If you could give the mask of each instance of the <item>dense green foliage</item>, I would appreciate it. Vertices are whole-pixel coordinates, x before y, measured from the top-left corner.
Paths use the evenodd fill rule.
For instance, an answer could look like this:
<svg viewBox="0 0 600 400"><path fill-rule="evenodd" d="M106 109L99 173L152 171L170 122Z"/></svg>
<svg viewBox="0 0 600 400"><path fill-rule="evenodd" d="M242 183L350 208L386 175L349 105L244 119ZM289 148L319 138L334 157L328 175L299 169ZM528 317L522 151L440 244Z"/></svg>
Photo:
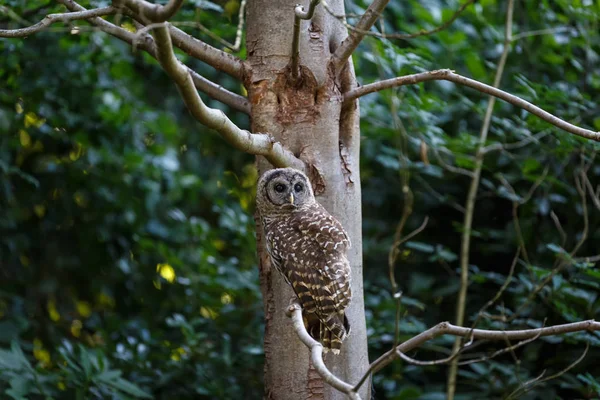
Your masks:
<svg viewBox="0 0 600 400"><path fill-rule="evenodd" d="M252 157L231 149L218 137L192 120L173 85L153 60L101 32L83 28L75 35L59 24L49 31L24 39L0 39L0 311L0 398L160 398L260 398L262 394L262 312L255 253L253 202L256 174ZM395 305L390 292L387 255L406 200L400 186L408 181L415 200L405 233L417 228L428 215L427 229L405 244L395 272L403 292L400 336L405 339L440 321L454 319L463 213L470 177L446 170L445 163L471 171L487 98L477 92L445 82L433 82L365 96L361 101L365 281L370 353L374 359L393 344ZM499 102L496 106L487 145L515 143L547 129L548 135L518 148L486 153L474 217L471 249L468 324L505 281L521 238L525 246L505 294L487 313L511 317L511 324L482 317L477 327L503 329L541 326L594 318L600 313L600 274L594 264L574 258L598 254L600 211L589 190L600 185L600 165L593 157L599 146L561 131L515 107ZM600 63L599 8L590 1L516 1L514 33L554 29L513 42L501 87L579 125L600 131ZM354 57L361 83L438 68L450 68L484 82L492 82L503 43L506 2L482 0L469 7L446 31L409 40L366 39ZM586 358L573 369L526 392L523 399L600 397L599 333L581 333L542 339L488 361L459 368L458 398L503 398L544 371L547 377L569 366L591 344ZM443 399L446 366L419 367L396 362L374 377L376 398L403 399ZM386 12L386 32L414 32L435 28L451 17L459 1L392 1ZM188 1L176 20L199 19L216 33L230 39L235 33L235 0L220 5L204 1ZM30 22L62 8L44 2L8 0L5 5ZM453 338L439 338L411 356L420 359L444 358ZM200 63L186 59L198 72L235 92L241 92L240 84ZM7 12L0 16L1 27L24 26ZM504 345L488 342L476 350L481 356ZM550 275L548 284L527 303L534 288ZM247 118L229 111L236 123L247 128ZM360 13L365 4L347 4L349 13ZM582 166L588 166L589 188L581 176ZM582 197L575 182L581 182L587 193ZM95 1L82 4L96 7L107 2ZM517 224L512 205L519 203ZM558 260L563 268L551 273ZM189 31L214 44L196 30ZM576 255L569 253L581 242Z"/></svg>

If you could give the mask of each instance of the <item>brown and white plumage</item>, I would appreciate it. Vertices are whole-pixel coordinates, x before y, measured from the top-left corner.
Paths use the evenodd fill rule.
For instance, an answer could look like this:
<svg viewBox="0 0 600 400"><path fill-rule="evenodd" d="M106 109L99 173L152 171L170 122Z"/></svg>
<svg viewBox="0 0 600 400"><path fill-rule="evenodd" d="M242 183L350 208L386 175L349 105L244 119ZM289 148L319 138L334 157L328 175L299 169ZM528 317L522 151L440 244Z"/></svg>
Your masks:
<svg viewBox="0 0 600 400"><path fill-rule="evenodd" d="M349 325L344 312L351 299L351 269L345 253L351 244L341 224L326 211L315 199L309 180L302 172L289 168L269 170L259 180L257 191L257 206L262 222L266 244L272 263L292 287L300 302L308 322L307 331L327 349L331 349L335 353L339 353L342 342L349 332Z"/></svg>

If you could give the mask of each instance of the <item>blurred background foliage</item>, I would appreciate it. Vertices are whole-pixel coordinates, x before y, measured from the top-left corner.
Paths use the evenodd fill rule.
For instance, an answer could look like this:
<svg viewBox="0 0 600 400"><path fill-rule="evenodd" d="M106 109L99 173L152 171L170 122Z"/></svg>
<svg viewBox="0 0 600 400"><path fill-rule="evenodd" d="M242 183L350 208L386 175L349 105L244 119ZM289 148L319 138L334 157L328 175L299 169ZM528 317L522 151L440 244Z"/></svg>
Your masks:
<svg viewBox="0 0 600 400"><path fill-rule="evenodd" d="M252 157L236 151L190 118L174 86L151 58L80 22L78 31L59 25L27 39L0 39L0 298L0 397L4 399L262 398L262 307L255 256L253 203L256 174ZM486 153L474 217L467 316L470 325L480 309L506 280L520 241L515 228L519 226L526 248L501 299L486 312L503 318L481 318L477 326L494 329L535 327L594 318L600 313L600 271L581 257L599 254L600 213L593 194L600 183L600 165L593 157L599 146L558 130L517 108L500 102L496 105L487 145L526 144ZM373 359L393 344L395 305L389 288L387 255L405 202L400 186L408 180L415 202L406 233L430 217L427 228L404 246L395 274L403 291L401 333L403 340L440 321L454 319L461 231L470 177L450 171L447 165L472 170L487 97L447 82L433 82L365 96L361 101L365 284L369 346ZM559 116L591 129L600 130L599 3L588 0L523 1L515 3L514 35L523 34L512 45L501 87ZM360 83L444 67L488 83L492 81L503 44L506 1L481 0L470 6L446 31L409 40L366 38L354 57ZM580 333L542 339L491 360L459 368L458 399L504 398L533 377L558 373L579 358L589 342L588 356L570 371L517 394L524 399L600 397L600 334ZM374 377L374 395L380 399L444 399L447 366L419 367L396 362ZM451 17L462 1L392 1L385 12L384 32L412 33L437 27ZM234 42L238 0L216 1L188 1L176 20L202 22L213 32ZM62 8L52 2L7 0L0 10L1 27L22 27ZM453 338L439 338L410 356L424 360L446 357ZM184 59L200 73L234 92L244 92L239 83L189 58ZM208 99L210 106L223 108L236 123L247 128L248 118ZM348 12L361 14L368 2L346 2ZM502 345L486 343L475 350L481 356ZM185 30L216 46L220 45L191 26ZM107 5L108 1L82 2L87 7ZM534 291L542 281L549 281L542 290ZM123 27L134 28L123 18Z"/></svg>

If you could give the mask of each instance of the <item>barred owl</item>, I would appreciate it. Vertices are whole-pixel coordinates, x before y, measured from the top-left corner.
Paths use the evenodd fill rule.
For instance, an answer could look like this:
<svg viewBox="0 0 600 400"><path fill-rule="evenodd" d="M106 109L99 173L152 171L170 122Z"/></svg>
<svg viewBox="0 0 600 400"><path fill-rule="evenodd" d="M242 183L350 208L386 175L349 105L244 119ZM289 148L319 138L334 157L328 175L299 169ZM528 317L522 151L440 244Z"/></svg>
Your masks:
<svg viewBox="0 0 600 400"><path fill-rule="evenodd" d="M346 252L350 245L349 239L341 224L326 211L315 199L311 185L307 176L301 172L290 168L268 170L259 180L257 190L257 207L263 227L266 246L272 264L283 276L287 283L291 285L303 309L308 332L314 338L322 343L325 351L331 349L333 353L339 354L342 342L351 330L344 312L351 299L351 271Z"/></svg>

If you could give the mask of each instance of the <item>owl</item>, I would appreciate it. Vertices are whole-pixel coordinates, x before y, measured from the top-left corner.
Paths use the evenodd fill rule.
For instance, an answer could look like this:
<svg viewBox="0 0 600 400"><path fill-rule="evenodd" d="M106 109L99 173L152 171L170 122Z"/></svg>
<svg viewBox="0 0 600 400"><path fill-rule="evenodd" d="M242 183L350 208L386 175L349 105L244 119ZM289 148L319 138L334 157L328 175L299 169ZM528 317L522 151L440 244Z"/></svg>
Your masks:
<svg viewBox="0 0 600 400"><path fill-rule="evenodd" d="M267 251L270 256L271 262L293 289L302 307L308 332L314 339L321 342L325 351L331 350L335 354L339 354L342 342L351 330L344 311L351 301L351 271L346 252L350 247L350 241L341 224L333 217L316 201L308 177L300 171L289 168L268 170L259 180L257 187L257 208L262 224Z"/></svg>

